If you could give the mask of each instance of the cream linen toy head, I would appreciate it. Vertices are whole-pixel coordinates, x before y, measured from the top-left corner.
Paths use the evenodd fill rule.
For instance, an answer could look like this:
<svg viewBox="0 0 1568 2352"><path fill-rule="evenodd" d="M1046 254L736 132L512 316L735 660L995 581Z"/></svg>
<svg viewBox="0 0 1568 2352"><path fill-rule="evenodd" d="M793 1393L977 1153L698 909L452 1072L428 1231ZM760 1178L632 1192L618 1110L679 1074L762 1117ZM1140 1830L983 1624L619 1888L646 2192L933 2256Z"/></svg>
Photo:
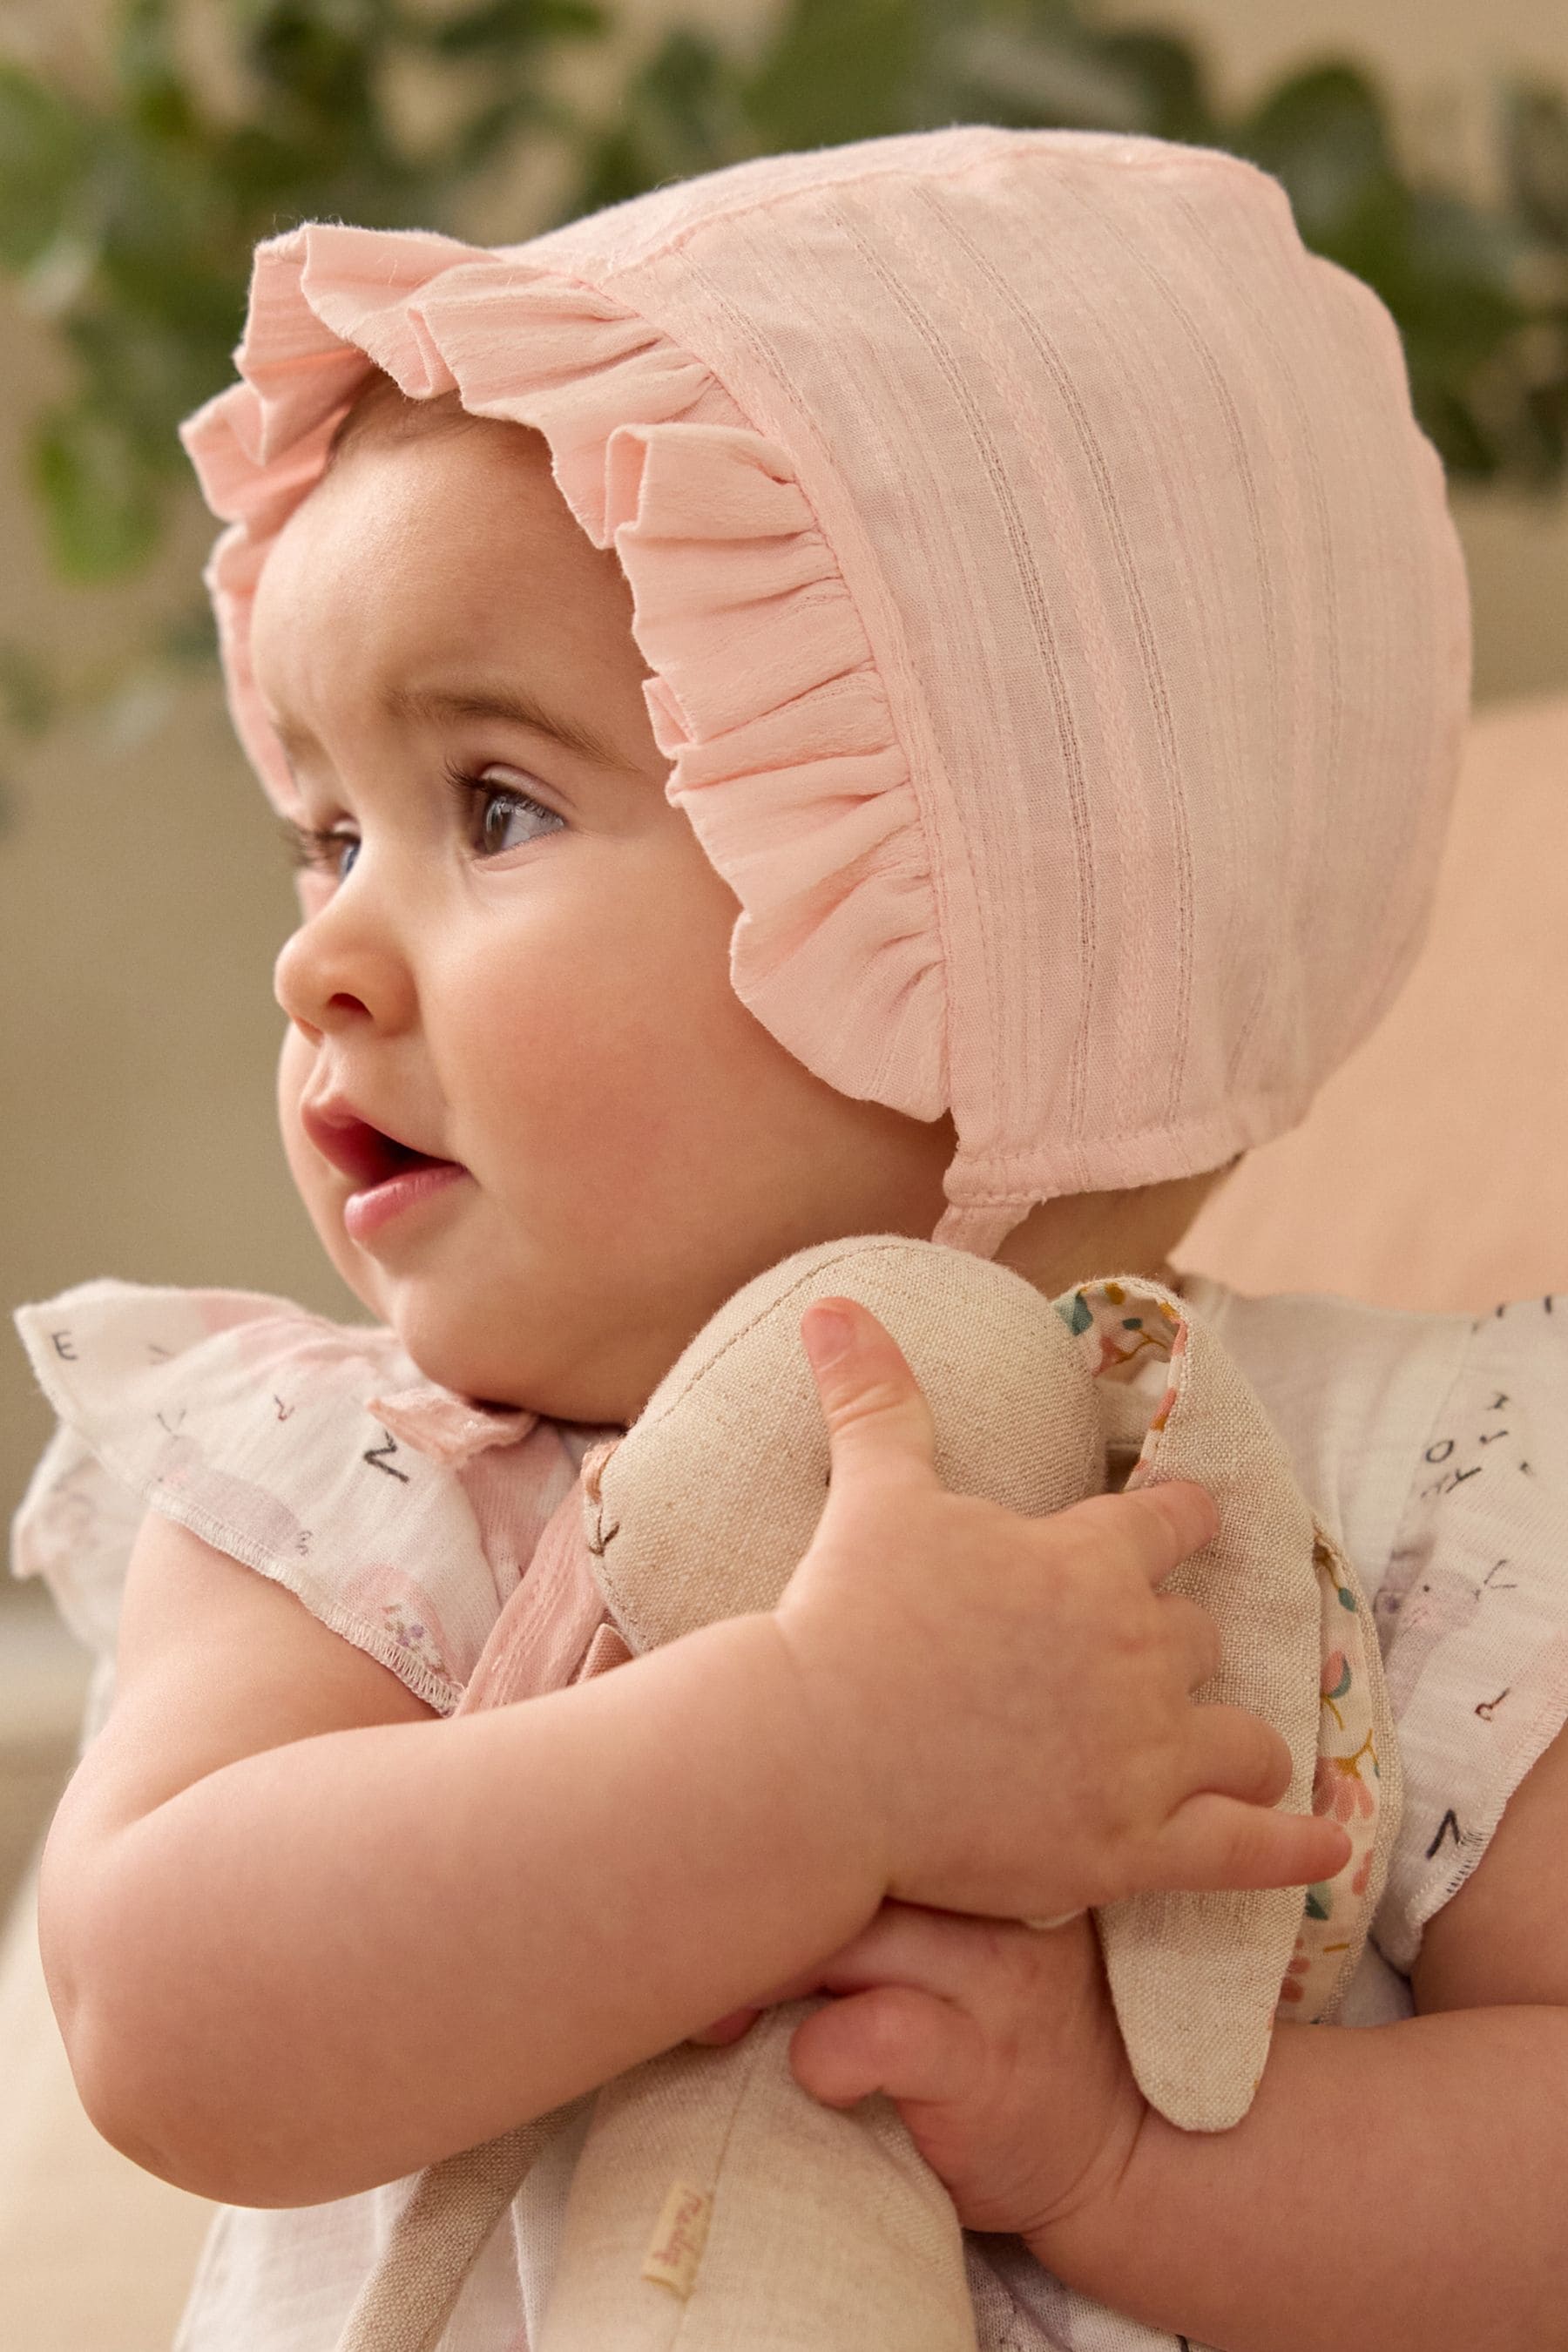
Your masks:
<svg viewBox="0 0 1568 2352"><path fill-rule="evenodd" d="M1047 1513L1110 1485L1197 1477L1220 1505L1221 1534L1170 1578L1217 1620L1225 1661L1199 1699L1248 1706L1274 1724L1291 1747L1290 1809L1351 1790L1352 1855L1335 1881L1314 1889L1133 1896L1095 1915L1117 2015L1139 2085L1159 2112L1184 2128L1225 2129L1247 2110L1277 2016L1331 2018L1361 1951L1398 1820L1400 1772L1370 1612L1353 1573L1298 1491L1279 1439L1219 1341L1168 1291L1141 1279L1100 1280L1049 1303L1011 1270L926 1242L883 1235L819 1244L749 1283L698 1334L625 1436L589 1454L582 1476L589 1545L604 1596L631 1651L640 1652L720 1617L773 1606L810 1540L823 1505L828 1444L797 1327L813 1297L848 1294L868 1306L900 1342L931 1407L943 1482L1027 1513ZM550 2167L567 2110L426 2173L342 2337L342 2352L428 2352L478 2248L537 2159L535 2221L561 2243L539 2352L973 2352L960 2231L950 2201L884 2101L845 2116L815 2105L788 2073L786 2047L801 2008L772 2011L736 2048L678 2050L637 2069L598 2093L580 2158ZM512 1604L475 1675L507 1644Z"/></svg>

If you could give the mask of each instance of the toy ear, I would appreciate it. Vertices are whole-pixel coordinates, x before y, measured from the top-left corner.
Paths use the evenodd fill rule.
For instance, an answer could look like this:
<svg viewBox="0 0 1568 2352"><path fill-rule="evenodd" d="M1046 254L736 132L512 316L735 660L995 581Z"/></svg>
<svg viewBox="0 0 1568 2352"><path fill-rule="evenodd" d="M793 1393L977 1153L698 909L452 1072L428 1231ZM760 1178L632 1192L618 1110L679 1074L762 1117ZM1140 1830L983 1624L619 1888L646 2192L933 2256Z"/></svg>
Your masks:
<svg viewBox="0 0 1568 2352"><path fill-rule="evenodd" d="M1060 1317L1020 1275L972 1255L900 1235L846 1238L801 1252L748 1283L695 1336L625 1436L591 1454L583 1465L590 1544L603 1596L634 1651L646 1650L721 1617L773 1608L812 1539L825 1503L829 1459L826 1425L798 1326L805 1307L820 1296L851 1296L870 1308L904 1350L934 1416L937 1471L951 1490L988 1496L1018 1512L1045 1515L1104 1487L1105 1458L1092 1374Z"/></svg>

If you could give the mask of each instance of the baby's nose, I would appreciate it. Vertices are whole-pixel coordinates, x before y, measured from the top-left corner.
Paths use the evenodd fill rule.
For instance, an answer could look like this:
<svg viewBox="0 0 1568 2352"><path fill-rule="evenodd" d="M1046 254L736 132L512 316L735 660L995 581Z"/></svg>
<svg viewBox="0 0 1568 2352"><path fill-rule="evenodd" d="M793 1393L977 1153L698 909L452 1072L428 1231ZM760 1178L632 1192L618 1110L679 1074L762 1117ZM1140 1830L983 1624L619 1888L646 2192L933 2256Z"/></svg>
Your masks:
<svg viewBox="0 0 1568 2352"><path fill-rule="evenodd" d="M274 971L274 996L289 1020L314 1042L344 1026L366 1021L379 1028L397 1029L412 1016L415 984L406 961L370 906L343 886L289 937L277 959Z"/></svg>

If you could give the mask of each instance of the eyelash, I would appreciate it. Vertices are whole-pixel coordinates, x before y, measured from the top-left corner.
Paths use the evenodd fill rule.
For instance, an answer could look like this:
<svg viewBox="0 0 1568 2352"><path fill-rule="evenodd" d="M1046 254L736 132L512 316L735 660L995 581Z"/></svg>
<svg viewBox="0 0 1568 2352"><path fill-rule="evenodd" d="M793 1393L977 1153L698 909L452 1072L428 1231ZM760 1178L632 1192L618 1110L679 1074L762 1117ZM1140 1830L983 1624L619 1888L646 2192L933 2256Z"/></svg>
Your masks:
<svg viewBox="0 0 1568 2352"><path fill-rule="evenodd" d="M443 769L444 778L478 837L472 844L481 856L499 854L483 850L482 824L490 808L499 803L554 822L557 830L563 823L558 813L515 787L504 787L448 760ZM335 873L345 847L359 838L350 831L304 827L290 820L283 820L284 837L290 862L295 868Z"/></svg>

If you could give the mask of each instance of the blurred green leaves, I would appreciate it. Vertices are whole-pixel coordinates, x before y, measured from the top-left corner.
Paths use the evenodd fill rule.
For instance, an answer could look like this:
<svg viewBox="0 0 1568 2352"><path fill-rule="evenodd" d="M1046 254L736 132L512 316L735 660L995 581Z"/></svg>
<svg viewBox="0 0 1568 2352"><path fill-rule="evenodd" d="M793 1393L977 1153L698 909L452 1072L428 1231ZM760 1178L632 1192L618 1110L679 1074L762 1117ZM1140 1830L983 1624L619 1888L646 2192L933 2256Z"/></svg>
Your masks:
<svg viewBox="0 0 1568 2352"><path fill-rule="evenodd" d="M1416 412L1454 476L1543 488L1560 481L1568 460L1568 100L1562 92L1510 83L1497 93L1505 201L1490 210L1451 188L1415 184L1399 162L1384 91L1353 62L1327 60L1287 77L1249 110L1226 116L1214 91L1203 50L1172 30L1102 26L1075 0L791 0L762 55L749 58L688 29L673 34L641 68L615 125L589 146L574 211L747 154L966 121L1122 131L1224 148L1254 160L1283 182L1308 246L1371 283L1393 313L1404 340Z"/></svg>
<svg viewBox="0 0 1568 2352"><path fill-rule="evenodd" d="M437 11L386 0L226 0L207 12L223 19L240 107L226 112L198 89L183 57L175 0L119 0L99 86L88 92L0 60L0 263L16 276L22 303L50 320L70 357L76 389L35 421L27 458L58 570L71 581L102 581L136 570L155 544L172 484L188 488L188 467L174 432L180 419L231 377L254 242L306 217L343 217L377 226L441 225L462 192L500 152L553 118L542 61L563 42L603 31L602 13L579 0L489 0ZM460 68L473 91L447 133L416 154L398 138L388 92L391 74L412 65L432 77Z"/></svg>
<svg viewBox="0 0 1568 2352"><path fill-rule="evenodd" d="M254 243L306 217L457 228L463 198L535 137L581 140L580 127L550 93L555 57L607 29L605 12L584 0L201 0L202 14L222 35L226 89L216 95L188 62L189 0L113 0L109 45L87 75L48 71L0 57L0 261L23 308L46 321L66 363L67 389L29 420L21 457L55 569L68 582L89 586L135 575L154 553L176 502L194 500L195 486L176 430L179 421L232 378ZM110 656L87 635L56 659L16 639L0 640L0 741L33 735L75 709L102 710L111 724L146 702L150 678L213 657L214 634L204 608L153 620L132 656ZM395 103L399 75L452 89L433 130L412 135Z"/></svg>
<svg viewBox="0 0 1568 2352"><path fill-rule="evenodd" d="M1244 114L1225 113L1201 48L1175 30L1099 25L1087 0L785 0L759 38L678 25L649 47L625 40L608 0L112 0L110 41L84 77L0 58L0 261L23 305L48 322L67 364L67 389L31 421L24 459L58 570L72 583L121 579L146 564L175 501L195 496L175 425L231 377L254 242L307 217L474 233L472 205L490 195L489 238L522 238L559 218L753 154L967 121L1141 131L1232 149L1279 176L1309 246L1368 280L1402 331L1417 412L1452 472L1476 480L1547 485L1561 478L1568 454L1568 98L1524 81L1498 90L1501 201L1486 207L1452 188L1415 184L1399 160L1383 90L1352 61L1321 61L1289 77ZM0 728L43 727L73 696L17 646L0 646ZM211 647L211 632L188 616L157 625L148 653L165 664ZM600 90L586 99L563 70L584 47L599 49ZM224 59L219 77L192 62L192 16Z"/></svg>

